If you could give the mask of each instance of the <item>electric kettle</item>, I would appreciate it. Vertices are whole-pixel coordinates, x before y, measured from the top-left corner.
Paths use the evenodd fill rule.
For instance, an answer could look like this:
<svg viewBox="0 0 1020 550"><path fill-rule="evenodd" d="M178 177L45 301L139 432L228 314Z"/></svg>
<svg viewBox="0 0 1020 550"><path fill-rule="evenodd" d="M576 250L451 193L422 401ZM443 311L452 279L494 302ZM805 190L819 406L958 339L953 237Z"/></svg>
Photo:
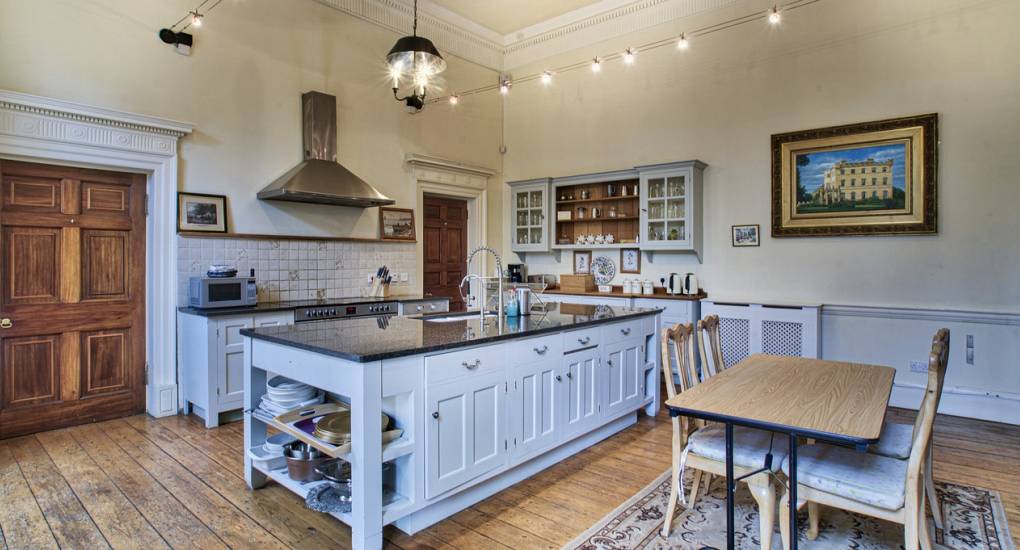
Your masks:
<svg viewBox="0 0 1020 550"><path fill-rule="evenodd" d="M667 277L665 285L667 293L675 295L684 293L684 277L677 273L670 273Z"/></svg>

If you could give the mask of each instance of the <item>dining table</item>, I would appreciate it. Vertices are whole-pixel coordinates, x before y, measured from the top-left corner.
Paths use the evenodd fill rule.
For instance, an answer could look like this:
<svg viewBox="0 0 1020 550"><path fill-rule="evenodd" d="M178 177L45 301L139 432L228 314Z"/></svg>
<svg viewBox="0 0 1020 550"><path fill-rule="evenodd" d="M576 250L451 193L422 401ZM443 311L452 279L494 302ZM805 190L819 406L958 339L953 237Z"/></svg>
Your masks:
<svg viewBox="0 0 1020 550"><path fill-rule="evenodd" d="M772 466L771 451L763 456L761 468L734 480L733 468L733 427L740 426L770 431L788 437L788 471L791 547L797 549L797 450L799 438L851 446L863 453L880 438L895 374L894 368L858 363L764 354L753 354L666 401L670 415L690 417L725 424L727 549L734 549L734 493L737 482L745 477L769 470Z"/></svg>

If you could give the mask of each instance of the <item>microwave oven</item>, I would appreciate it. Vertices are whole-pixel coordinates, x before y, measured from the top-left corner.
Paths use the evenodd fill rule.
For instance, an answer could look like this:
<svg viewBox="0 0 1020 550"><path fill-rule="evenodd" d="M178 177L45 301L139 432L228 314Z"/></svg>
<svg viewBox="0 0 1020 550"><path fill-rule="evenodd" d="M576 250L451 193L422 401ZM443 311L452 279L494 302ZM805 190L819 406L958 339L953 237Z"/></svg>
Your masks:
<svg viewBox="0 0 1020 550"><path fill-rule="evenodd" d="M226 307L253 306L257 304L257 294L256 279L252 277L232 277L224 278L202 277L191 277L189 287L189 306L199 308L213 308Z"/></svg>

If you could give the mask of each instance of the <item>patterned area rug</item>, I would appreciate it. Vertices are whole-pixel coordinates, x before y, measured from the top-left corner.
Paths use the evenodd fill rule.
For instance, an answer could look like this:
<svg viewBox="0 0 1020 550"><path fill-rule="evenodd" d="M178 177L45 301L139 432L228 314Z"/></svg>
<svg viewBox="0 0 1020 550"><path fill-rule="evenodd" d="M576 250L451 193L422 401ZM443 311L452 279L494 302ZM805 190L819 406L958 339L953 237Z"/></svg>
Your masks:
<svg viewBox="0 0 1020 550"><path fill-rule="evenodd" d="M695 508L687 510L680 505L668 540L661 537L660 533L669 493L669 470L655 481L566 546L565 549L712 549L725 548L725 481L720 478L714 478L708 495L700 497ZM1015 550L998 493L989 490L935 481L947 523L946 529L935 534L937 545L944 548L967 549ZM808 549L879 549L902 548L903 529L900 525L823 506L819 536L814 542L806 539L806 508L798 517L800 547ZM736 541L739 548L759 548L757 508L745 485L741 484L737 492L736 524ZM777 513L777 520L772 549L782 549ZM931 532L935 533L934 526L929 522Z"/></svg>

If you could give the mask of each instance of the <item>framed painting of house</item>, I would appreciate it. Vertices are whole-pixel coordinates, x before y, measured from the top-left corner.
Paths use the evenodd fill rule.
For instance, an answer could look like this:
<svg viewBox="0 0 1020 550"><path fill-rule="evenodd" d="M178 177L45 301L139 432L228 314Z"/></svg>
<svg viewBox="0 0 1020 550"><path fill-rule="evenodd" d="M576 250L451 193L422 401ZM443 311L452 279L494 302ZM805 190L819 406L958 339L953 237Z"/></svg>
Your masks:
<svg viewBox="0 0 1020 550"><path fill-rule="evenodd" d="M919 234L936 232L937 128L937 113L916 116L772 135L772 233L773 237L856 235Z"/></svg>

